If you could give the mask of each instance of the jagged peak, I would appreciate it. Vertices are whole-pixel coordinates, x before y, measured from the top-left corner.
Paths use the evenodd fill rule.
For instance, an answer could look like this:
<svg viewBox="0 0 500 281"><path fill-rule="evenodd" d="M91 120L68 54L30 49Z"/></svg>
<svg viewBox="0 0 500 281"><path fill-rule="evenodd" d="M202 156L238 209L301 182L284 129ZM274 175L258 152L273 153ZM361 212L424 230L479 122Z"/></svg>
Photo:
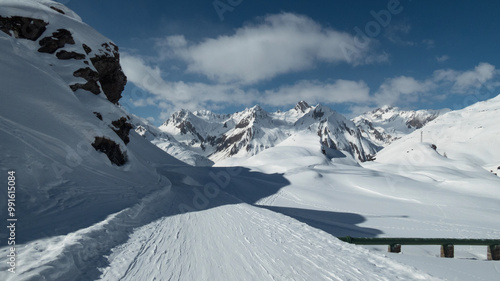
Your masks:
<svg viewBox="0 0 500 281"><path fill-rule="evenodd" d="M268 112L264 110L259 104L256 105L250 108L247 108L241 112L237 113L232 116L234 116L238 119L243 118L248 118L249 116L252 118L262 117L266 117L268 116Z"/></svg>
<svg viewBox="0 0 500 281"><path fill-rule="evenodd" d="M190 111L186 109L181 109L171 114L170 118L165 121L162 125L162 126L166 126L169 124L173 123L175 124L183 122L191 118L191 117L195 117L193 113Z"/></svg>
<svg viewBox="0 0 500 281"><path fill-rule="evenodd" d="M252 111L264 111L264 109L258 104L256 104L256 105L250 108L249 110Z"/></svg>
<svg viewBox="0 0 500 281"><path fill-rule="evenodd" d="M307 109L309 109L311 106L306 102L302 100L298 102L294 108L296 111L300 112L305 113Z"/></svg>

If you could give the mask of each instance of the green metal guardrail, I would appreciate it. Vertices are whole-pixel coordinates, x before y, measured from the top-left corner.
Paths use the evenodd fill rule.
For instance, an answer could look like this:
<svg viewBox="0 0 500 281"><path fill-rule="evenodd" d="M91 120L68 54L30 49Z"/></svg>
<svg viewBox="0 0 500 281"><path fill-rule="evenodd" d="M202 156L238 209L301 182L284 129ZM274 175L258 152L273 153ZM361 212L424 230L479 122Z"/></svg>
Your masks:
<svg viewBox="0 0 500 281"><path fill-rule="evenodd" d="M360 238L347 236L345 237L338 237L339 240L352 244L363 245L389 245L387 251L397 253L401 252L401 245L441 245L441 257L447 257L451 258L454 257L454 245L483 246L487 246L488 253L488 260L500 260L500 239L478 239L436 238Z"/></svg>

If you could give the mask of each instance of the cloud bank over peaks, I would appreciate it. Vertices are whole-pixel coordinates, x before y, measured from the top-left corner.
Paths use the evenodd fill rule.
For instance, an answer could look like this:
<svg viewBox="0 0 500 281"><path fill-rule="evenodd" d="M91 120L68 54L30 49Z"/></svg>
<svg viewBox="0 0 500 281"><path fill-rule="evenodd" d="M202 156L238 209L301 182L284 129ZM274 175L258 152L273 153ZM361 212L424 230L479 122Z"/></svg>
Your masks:
<svg viewBox="0 0 500 281"><path fill-rule="evenodd" d="M141 58L122 53L121 63L128 80L135 85L129 98L130 105L137 107L152 106L158 106L164 113L160 118L168 116L169 112L183 108L191 110L206 109L217 110L232 106L250 106L257 104L272 106L283 106L292 105L301 99L312 103L337 104L350 104L356 112L362 109L371 109L375 107L389 104L407 106L433 96L444 98L451 95L469 93L484 87L488 89L498 87L495 77L498 73L495 66L484 62L480 63L472 69L463 71L448 69L435 70L427 79L419 80L410 76L398 76L385 79L378 88L372 89L362 80L356 81L341 79L328 81L304 80L282 85L271 89L259 90L254 87L233 83L212 83L173 81L163 80L161 67L151 65Z"/></svg>
<svg viewBox="0 0 500 281"><path fill-rule="evenodd" d="M494 65L485 62L481 62L471 70L459 71L451 69L443 69L437 70L429 77L423 80L418 80L412 77L400 76L387 79L380 86L378 90L374 95L374 100L377 105L396 104L403 102L407 104L414 102L419 101L421 95L431 94L439 91L441 95L448 96L454 94L467 94L484 87L491 89L498 86L494 79L498 72Z"/></svg>
<svg viewBox="0 0 500 281"><path fill-rule="evenodd" d="M130 102L133 106L140 107L151 105L158 105L165 110L177 110L183 108L191 110L206 108L214 109L212 105L217 104L222 108L226 106L243 105L247 106L257 104L276 106L292 105L301 100L306 99L311 102L318 103L366 102L370 100L369 87L362 81L338 80L327 82L312 80L304 80L288 85L284 85L275 89L261 91L235 84L210 84L198 82L167 81L162 78L160 68L156 66L150 66L143 59L122 53L121 63L128 80L136 86L131 92Z"/></svg>
<svg viewBox="0 0 500 281"><path fill-rule="evenodd" d="M305 16L289 13L280 13L259 18L257 21L237 29L230 35L222 35L215 38L209 38L197 43L190 43L181 35L170 36L158 42L157 46L165 53L169 54L173 58L181 59L187 63L187 72L201 74L218 83L236 83L248 85L254 84L260 81L271 79L279 75L313 68L320 63L347 63L351 65L359 65L387 61L387 54L378 54L373 50L376 42L373 38L362 44L357 44L353 35L326 27Z"/></svg>

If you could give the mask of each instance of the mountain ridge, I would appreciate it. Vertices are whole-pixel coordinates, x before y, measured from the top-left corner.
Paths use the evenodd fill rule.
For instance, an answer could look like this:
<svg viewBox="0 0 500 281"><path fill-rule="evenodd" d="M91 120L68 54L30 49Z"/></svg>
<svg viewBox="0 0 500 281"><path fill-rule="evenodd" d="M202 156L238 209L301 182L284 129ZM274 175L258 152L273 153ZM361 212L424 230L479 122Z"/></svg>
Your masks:
<svg viewBox="0 0 500 281"><path fill-rule="evenodd" d="M349 120L344 116L327 106L320 104L312 106L305 101L299 101L294 107L286 111L268 112L258 105L246 109L232 114L219 114L206 110L198 110L193 112L183 109L175 112L158 128L163 132L171 136L186 148L214 162L220 161L230 157L238 157L251 156L278 144L294 134L314 132L318 137L318 148L329 158L350 156L360 162L373 160L376 153L391 142L420 128L449 110L404 110L391 106L385 106L363 114ZM158 140L157 145L162 143Z"/></svg>

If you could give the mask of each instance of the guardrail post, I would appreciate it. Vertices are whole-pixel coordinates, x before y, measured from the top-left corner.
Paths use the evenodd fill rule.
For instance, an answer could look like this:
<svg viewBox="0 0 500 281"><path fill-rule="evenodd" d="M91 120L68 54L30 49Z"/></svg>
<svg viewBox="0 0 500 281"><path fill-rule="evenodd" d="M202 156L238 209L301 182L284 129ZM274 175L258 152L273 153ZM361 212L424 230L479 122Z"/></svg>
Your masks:
<svg viewBox="0 0 500 281"><path fill-rule="evenodd" d="M453 258L454 256L454 245L450 244L444 244L446 245L441 245L441 252L440 256L442 257L449 258Z"/></svg>
<svg viewBox="0 0 500 281"><path fill-rule="evenodd" d="M401 244L392 244L388 246L388 252L393 253L400 253L401 251Z"/></svg>
<svg viewBox="0 0 500 281"><path fill-rule="evenodd" d="M488 248L488 252L487 254L488 260L500 260L500 245L489 245Z"/></svg>

